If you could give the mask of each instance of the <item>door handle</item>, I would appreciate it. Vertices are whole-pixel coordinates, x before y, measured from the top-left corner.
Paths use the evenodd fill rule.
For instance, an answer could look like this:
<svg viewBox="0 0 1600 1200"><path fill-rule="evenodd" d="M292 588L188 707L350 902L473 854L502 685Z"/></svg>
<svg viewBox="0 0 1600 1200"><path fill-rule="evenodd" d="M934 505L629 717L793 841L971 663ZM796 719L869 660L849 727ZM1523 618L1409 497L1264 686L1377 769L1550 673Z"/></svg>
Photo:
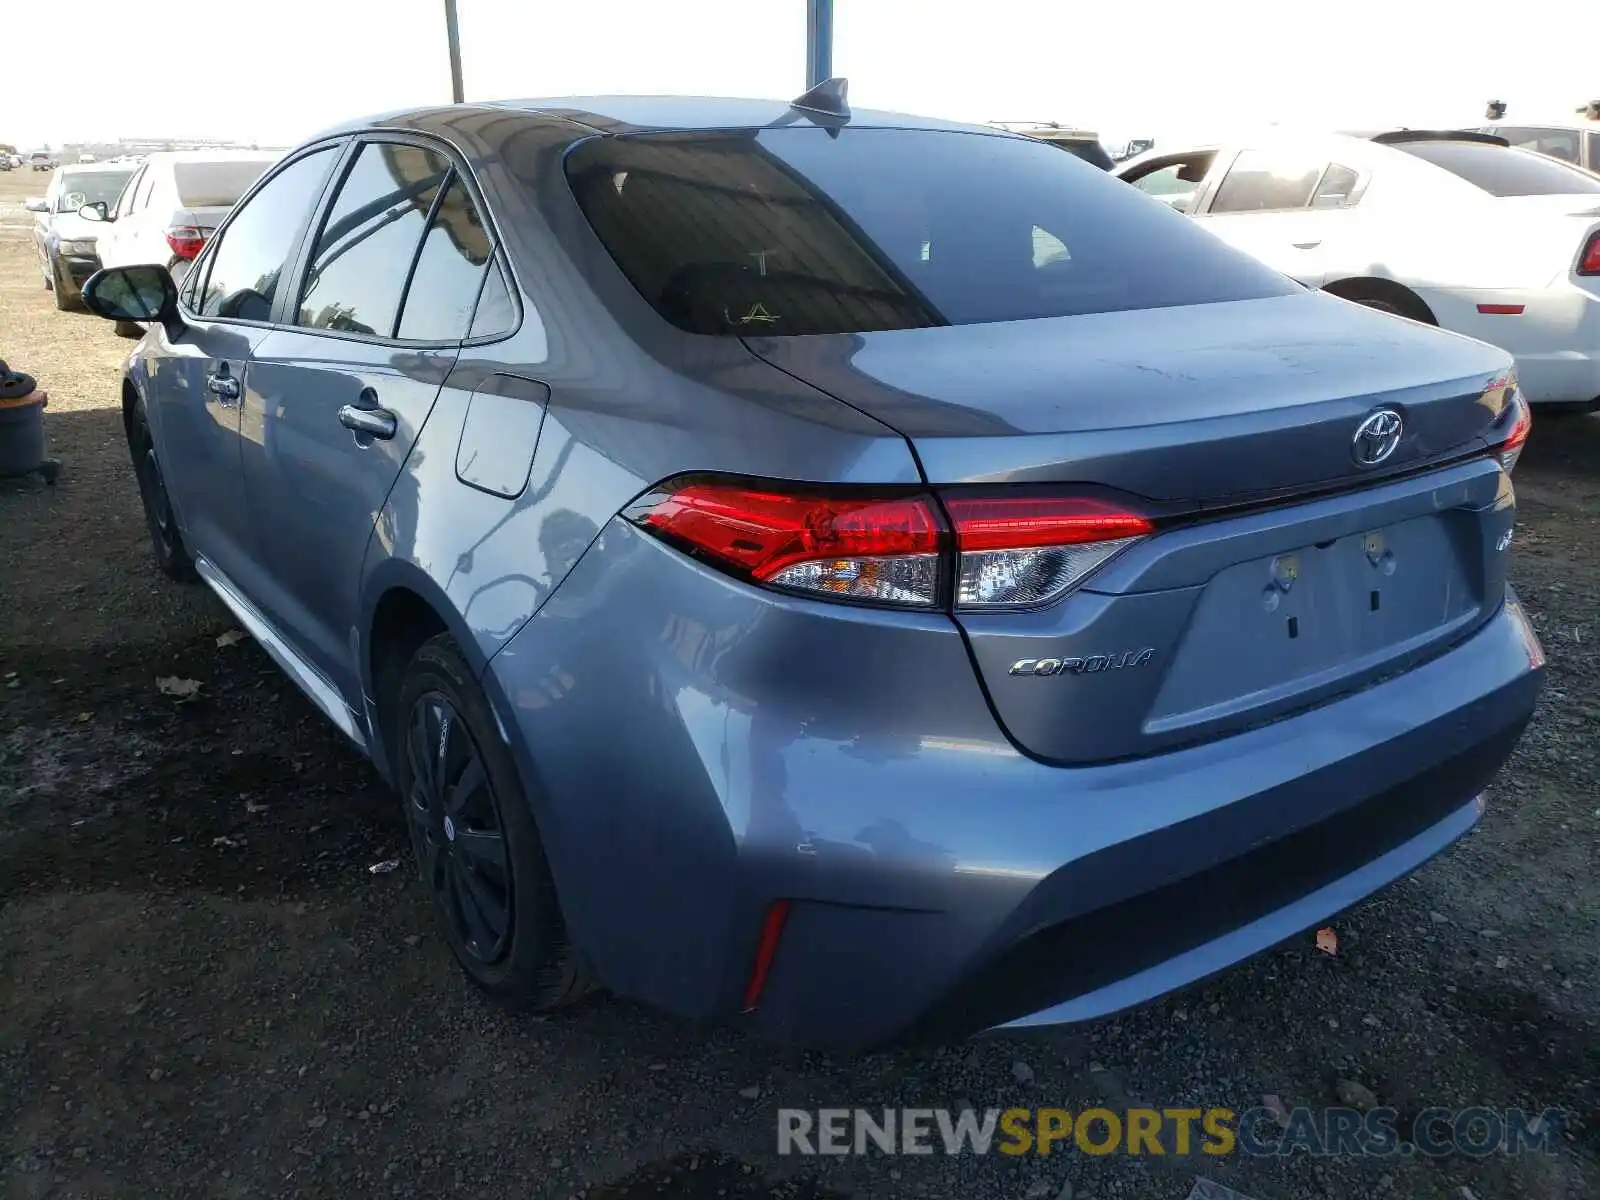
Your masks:
<svg viewBox="0 0 1600 1200"><path fill-rule="evenodd" d="M205 385L207 390L218 397L226 408L228 401L237 401L240 395L240 386L238 381L227 373L224 366L219 372L206 375Z"/></svg>
<svg viewBox="0 0 1600 1200"><path fill-rule="evenodd" d="M381 408L368 408L347 404L338 409L338 418L341 424L354 432L385 440L393 438L397 430L397 418L391 411Z"/></svg>
<svg viewBox="0 0 1600 1200"><path fill-rule="evenodd" d="M1297 249L1307 250L1316 248L1321 245L1321 239L1311 241L1297 242L1292 243L1293 247Z"/></svg>

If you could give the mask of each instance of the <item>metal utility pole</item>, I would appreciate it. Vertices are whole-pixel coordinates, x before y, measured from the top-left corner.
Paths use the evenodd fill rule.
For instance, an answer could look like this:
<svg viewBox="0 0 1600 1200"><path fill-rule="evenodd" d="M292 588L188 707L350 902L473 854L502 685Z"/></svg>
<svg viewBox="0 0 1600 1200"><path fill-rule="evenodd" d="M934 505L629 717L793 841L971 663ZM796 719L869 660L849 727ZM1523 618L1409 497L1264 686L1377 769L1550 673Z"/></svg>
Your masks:
<svg viewBox="0 0 1600 1200"><path fill-rule="evenodd" d="M806 85L808 89L813 87L832 76L833 16L833 0L806 0L807 9L806 56Z"/></svg>
<svg viewBox="0 0 1600 1200"><path fill-rule="evenodd" d="M464 99L456 0L444 0L445 17L449 58L451 74L452 96L452 103L462 103Z"/></svg>

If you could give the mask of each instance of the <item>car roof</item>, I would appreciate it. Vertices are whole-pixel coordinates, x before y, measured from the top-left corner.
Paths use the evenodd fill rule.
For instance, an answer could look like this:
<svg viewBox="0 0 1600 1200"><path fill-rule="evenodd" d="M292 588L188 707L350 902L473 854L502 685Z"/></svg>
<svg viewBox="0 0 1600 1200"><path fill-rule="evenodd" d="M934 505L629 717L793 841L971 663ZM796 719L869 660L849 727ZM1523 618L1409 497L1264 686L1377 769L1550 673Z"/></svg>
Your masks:
<svg viewBox="0 0 1600 1200"><path fill-rule="evenodd" d="M355 119L323 130L317 137L328 137L379 129L423 129L447 135L454 130L479 132L486 116L520 113L531 120L571 126L575 135L707 131L755 128L803 122L807 119L786 100L683 96L623 96L617 95L514 99L400 110ZM981 125L881 110L852 108L848 120L849 127L937 129L1009 136L1005 131Z"/></svg>
<svg viewBox="0 0 1600 1200"><path fill-rule="evenodd" d="M136 164L105 161L98 161L89 163L68 163L56 168L63 174L84 174L114 172L130 172Z"/></svg>

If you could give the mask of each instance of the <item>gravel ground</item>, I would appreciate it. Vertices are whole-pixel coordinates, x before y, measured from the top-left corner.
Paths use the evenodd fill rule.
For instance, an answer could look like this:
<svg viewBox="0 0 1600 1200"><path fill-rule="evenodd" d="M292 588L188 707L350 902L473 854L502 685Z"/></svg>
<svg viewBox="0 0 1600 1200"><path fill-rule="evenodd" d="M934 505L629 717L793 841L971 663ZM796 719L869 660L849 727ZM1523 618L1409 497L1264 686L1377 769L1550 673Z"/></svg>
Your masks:
<svg viewBox="0 0 1600 1200"><path fill-rule="evenodd" d="M130 346L94 317L53 312L35 265L18 199L43 177L0 175L0 355L39 376L50 392L49 435L65 466L59 485L0 484L0 1089L0 1180L9 1196L587 1196L593 1198L766 1196L1187 1197L1200 1174L1254 1197L1585 1197L1600 1189L1600 937L1594 850L1600 819L1596 766L1600 418L1542 422L1516 474L1522 505L1513 575L1550 652L1550 683L1541 712L1498 784L1481 830L1416 876L1340 920L1337 959L1302 943L1281 948L1187 993L1111 1021L1024 1037L989 1037L941 1049L840 1059L769 1046L726 1024L693 1025L602 996L550 1019L506 1018L480 1003L453 965L406 870L374 876L367 866L400 855L406 838L395 801L250 640L218 646L231 621L203 589L166 584L151 567L117 412L118 365ZM1196 1105L1249 1109L1270 1093L1291 1106L1332 1104L1338 1078L1358 1080L1400 1111L1476 1104L1569 1110L1558 1155L1430 1160L1093 1158L779 1158L773 1153L778 1106ZM157 676L199 679L199 698L183 703L157 692Z"/></svg>

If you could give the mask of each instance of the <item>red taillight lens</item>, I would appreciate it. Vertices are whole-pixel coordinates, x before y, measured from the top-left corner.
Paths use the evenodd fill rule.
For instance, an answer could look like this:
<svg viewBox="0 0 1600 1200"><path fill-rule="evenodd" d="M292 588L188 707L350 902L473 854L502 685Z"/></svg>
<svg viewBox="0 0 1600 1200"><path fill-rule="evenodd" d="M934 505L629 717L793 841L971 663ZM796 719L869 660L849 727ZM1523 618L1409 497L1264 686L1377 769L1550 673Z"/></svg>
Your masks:
<svg viewBox="0 0 1600 1200"><path fill-rule="evenodd" d="M165 231L166 240L174 253L178 257L191 260L196 257L205 244L205 231L197 227L173 226Z"/></svg>
<svg viewBox="0 0 1600 1200"><path fill-rule="evenodd" d="M1090 498L1013 496L997 497L945 497L960 555L954 601L959 609L1029 608L1053 601L1123 550L1154 531L1154 524L1146 517L1114 503Z"/></svg>
<svg viewBox="0 0 1600 1200"><path fill-rule="evenodd" d="M1509 473L1513 470L1530 435L1533 422L1531 407L1513 383L1508 392L1508 403L1513 407L1509 417L1508 432L1499 445L1497 455L1505 471Z"/></svg>
<svg viewBox="0 0 1600 1200"><path fill-rule="evenodd" d="M751 581L826 598L926 607L942 603L941 583L953 539L956 606L962 609L1033 608L1055 600L1123 549L1155 530L1149 518L1115 503L1086 497L960 494L940 497L953 525L954 539L947 535L935 501L926 495L864 496L699 477L670 482L636 500L625 515L636 524L692 554Z"/></svg>
<svg viewBox="0 0 1600 1200"><path fill-rule="evenodd" d="M1600 231L1591 235L1580 257L1577 273L1582 276L1600 276Z"/></svg>
<svg viewBox="0 0 1600 1200"><path fill-rule="evenodd" d="M941 522L930 500L916 495L893 498L841 496L703 480L671 485L641 498L627 514L637 523L696 554L761 583L839 598L930 607L938 601Z"/></svg>

